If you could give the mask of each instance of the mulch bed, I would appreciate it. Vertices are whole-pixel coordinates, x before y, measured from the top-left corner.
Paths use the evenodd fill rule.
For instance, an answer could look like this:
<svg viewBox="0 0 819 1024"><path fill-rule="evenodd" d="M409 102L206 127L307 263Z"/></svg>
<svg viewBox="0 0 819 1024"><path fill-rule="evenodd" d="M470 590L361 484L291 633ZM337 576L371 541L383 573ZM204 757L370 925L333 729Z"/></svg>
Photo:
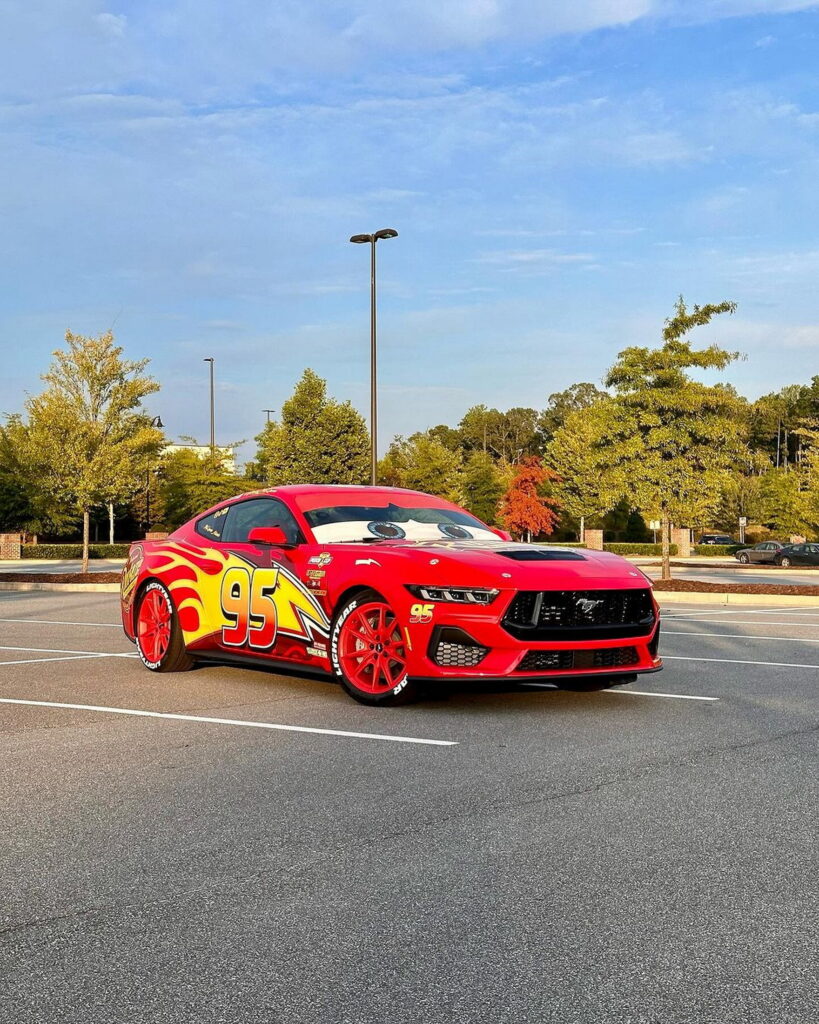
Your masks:
<svg viewBox="0 0 819 1024"><path fill-rule="evenodd" d="M120 579L120 572L110 571L108 572L97 572L84 574L80 573L42 573L12 572L0 573L0 582L19 582L26 583L30 582L49 583L118 583Z"/></svg>
<svg viewBox="0 0 819 1024"><path fill-rule="evenodd" d="M714 583L702 581L682 579L659 579L654 581L654 590L658 592L680 592L723 593L730 592L750 594L819 597L819 586L811 585L807 586L758 583Z"/></svg>

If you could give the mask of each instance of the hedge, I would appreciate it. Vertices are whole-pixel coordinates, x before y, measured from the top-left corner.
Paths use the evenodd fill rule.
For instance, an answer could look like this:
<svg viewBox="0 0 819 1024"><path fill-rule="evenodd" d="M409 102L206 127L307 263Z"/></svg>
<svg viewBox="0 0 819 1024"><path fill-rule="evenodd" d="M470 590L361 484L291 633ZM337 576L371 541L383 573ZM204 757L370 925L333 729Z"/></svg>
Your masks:
<svg viewBox="0 0 819 1024"><path fill-rule="evenodd" d="M743 545L739 544L725 545L700 544L692 546L692 553L698 555L711 556L715 557L720 556L724 557L729 556L733 556L737 551L752 545Z"/></svg>
<svg viewBox="0 0 819 1024"><path fill-rule="evenodd" d="M22 546L21 555L23 559L40 559L77 560L82 558L82 544L32 544ZM119 559L127 557L130 544L92 544L89 548L89 557L97 559Z"/></svg>
<svg viewBox="0 0 819 1024"><path fill-rule="evenodd" d="M621 555L662 555L662 544L644 543L624 542L622 543L608 543L604 544L604 550ZM671 544L668 552L672 555L677 555L678 549L677 544Z"/></svg>
<svg viewBox="0 0 819 1024"><path fill-rule="evenodd" d="M539 546L551 546L571 548L586 548L586 542L554 541L551 542L537 542Z"/></svg>

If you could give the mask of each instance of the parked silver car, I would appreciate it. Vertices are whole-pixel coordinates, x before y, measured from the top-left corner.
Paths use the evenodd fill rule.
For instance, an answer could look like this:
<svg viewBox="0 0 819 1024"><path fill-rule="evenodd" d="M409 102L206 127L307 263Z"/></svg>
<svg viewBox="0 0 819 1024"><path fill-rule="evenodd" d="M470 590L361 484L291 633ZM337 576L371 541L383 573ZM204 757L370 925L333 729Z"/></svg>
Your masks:
<svg viewBox="0 0 819 1024"><path fill-rule="evenodd" d="M759 543L752 547L741 549L735 553L736 559L743 564L754 563L768 563L773 564L778 553L784 546L781 542L775 541L765 541Z"/></svg>

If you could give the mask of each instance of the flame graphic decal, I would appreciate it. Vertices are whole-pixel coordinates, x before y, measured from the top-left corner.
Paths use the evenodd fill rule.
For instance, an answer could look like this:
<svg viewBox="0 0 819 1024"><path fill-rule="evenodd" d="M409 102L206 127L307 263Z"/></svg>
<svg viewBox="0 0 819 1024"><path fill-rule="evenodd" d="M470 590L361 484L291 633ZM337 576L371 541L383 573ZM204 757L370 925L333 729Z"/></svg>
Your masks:
<svg viewBox="0 0 819 1024"><path fill-rule="evenodd" d="M161 580L172 594L186 645L191 646L231 625L222 610L220 595L222 576L232 566L269 575L275 587L271 595L275 607L279 632L310 644L315 636L328 637L330 622L323 608L292 573L280 566L261 570L234 553L220 551L212 548L200 549L188 543L173 541L151 551L149 571Z"/></svg>

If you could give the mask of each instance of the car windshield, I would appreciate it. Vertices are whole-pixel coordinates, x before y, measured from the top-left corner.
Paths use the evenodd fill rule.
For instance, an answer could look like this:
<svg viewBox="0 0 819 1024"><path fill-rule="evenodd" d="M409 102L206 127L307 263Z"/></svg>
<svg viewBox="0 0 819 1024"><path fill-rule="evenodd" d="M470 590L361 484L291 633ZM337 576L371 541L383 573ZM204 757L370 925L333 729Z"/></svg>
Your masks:
<svg viewBox="0 0 819 1024"><path fill-rule="evenodd" d="M497 535L478 520L464 511L451 508L425 507L403 507L393 503L382 505L336 505L312 509L303 513L318 543L374 542L380 540L441 541L498 540Z"/></svg>

